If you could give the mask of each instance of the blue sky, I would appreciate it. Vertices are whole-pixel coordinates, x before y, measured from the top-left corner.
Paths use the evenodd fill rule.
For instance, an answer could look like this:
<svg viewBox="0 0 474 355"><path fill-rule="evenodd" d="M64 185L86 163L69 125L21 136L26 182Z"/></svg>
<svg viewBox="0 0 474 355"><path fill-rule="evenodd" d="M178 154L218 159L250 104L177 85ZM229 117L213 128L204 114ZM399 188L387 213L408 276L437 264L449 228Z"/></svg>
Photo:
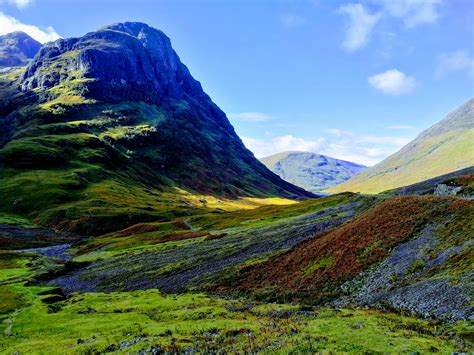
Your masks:
<svg viewBox="0 0 474 355"><path fill-rule="evenodd" d="M174 47L195 78L201 82L205 90L226 113L244 142L258 157L286 150L308 150L369 165L376 163L397 150L418 134L474 95L474 0L369 0L363 1L295 0L113 0L0 0L0 34L22 28L43 42L54 38L79 36L107 24L123 21L142 21L164 31L171 39Z"/></svg>

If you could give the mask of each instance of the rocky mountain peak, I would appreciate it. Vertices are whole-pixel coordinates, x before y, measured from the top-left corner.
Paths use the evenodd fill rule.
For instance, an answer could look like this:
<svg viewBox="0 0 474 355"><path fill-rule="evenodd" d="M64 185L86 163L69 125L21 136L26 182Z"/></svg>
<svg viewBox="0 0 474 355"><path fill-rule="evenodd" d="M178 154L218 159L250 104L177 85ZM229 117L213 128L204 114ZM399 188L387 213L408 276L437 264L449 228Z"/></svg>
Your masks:
<svg viewBox="0 0 474 355"><path fill-rule="evenodd" d="M18 31L1 36L0 37L0 68L3 67L22 66L28 63L28 61L34 57L41 47L41 43L37 41L24 32Z"/></svg>
<svg viewBox="0 0 474 355"><path fill-rule="evenodd" d="M199 82L193 78L172 47L170 39L162 32L142 23L127 22L110 25L79 38L62 39L49 43L43 47L36 58L28 67L21 79L21 90L38 89L43 92L45 99L50 100L58 91L50 89L59 85L70 87L82 95L98 100L137 100L156 103L165 98L180 99L187 95L198 101L209 98L204 93Z"/></svg>

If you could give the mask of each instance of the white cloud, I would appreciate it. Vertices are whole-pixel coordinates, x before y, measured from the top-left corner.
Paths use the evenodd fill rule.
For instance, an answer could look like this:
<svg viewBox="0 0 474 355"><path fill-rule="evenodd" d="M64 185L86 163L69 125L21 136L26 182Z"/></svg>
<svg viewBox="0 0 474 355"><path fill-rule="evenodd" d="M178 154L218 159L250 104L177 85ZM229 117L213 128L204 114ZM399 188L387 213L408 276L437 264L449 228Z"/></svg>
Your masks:
<svg viewBox="0 0 474 355"><path fill-rule="evenodd" d="M324 138L308 139L297 137L292 135L276 136L263 139L256 139L248 137L242 138L245 145L259 158L285 151L308 151L317 153L370 166L379 162L389 155L394 153L409 142L409 138L386 136L380 136L365 134L360 134L333 128L324 130L330 135Z"/></svg>
<svg viewBox="0 0 474 355"><path fill-rule="evenodd" d="M31 1L33 0L0 0L0 4L4 2L14 5L19 9L22 9L26 7L33 2Z"/></svg>
<svg viewBox="0 0 474 355"><path fill-rule="evenodd" d="M55 40L62 37L51 27L48 27L44 29L40 29L39 27L32 25L25 24L12 17L0 12L0 36L11 32L18 31L22 31L28 34L39 42L43 43Z"/></svg>
<svg viewBox="0 0 474 355"><path fill-rule="evenodd" d="M380 19L381 15L380 13L376 13L372 14L368 12L362 4L349 3L349 4L340 7L339 12L348 16L349 20L346 32L346 36L342 44L342 48L350 52L354 51L363 47L368 43L372 31L374 27Z"/></svg>
<svg viewBox="0 0 474 355"><path fill-rule="evenodd" d="M411 92L416 86L416 81L414 77L408 76L402 72L396 69L392 69L369 77L368 80L369 84L373 86L376 89L386 94L393 95L399 95Z"/></svg>
<svg viewBox="0 0 474 355"><path fill-rule="evenodd" d="M462 71L466 70L471 76L474 76L474 59L467 51L463 50L459 50L451 53L444 53L440 55L439 60L438 66L435 74L438 79L450 72L458 71Z"/></svg>
<svg viewBox="0 0 474 355"><path fill-rule="evenodd" d="M440 16L439 10L438 6L442 4L443 0L377 0L374 2L381 4L382 6L388 14L403 21L406 27L411 28L423 24L427 24L436 22Z"/></svg>
<svg viewBox="0 0 474 355"><path fill-rule="evenodd" d="M245 146L249 149L259 158L285 151L318 151L325 144L325 140L321 138L320 139L312 140L296 137L292 135L285 135L281 136L270 137L266 139L256 139L248 137L242 137Z"/></svg>
<svg viewBox="0 0 474 355"><path fill-rule="evenodd" d="M424 24L435 23L441 16L440 7L445 0L367 0L363 2L370 5L373 9L371 13L362 3L348 3L340 7L338 12L347 15L349 19L345 38L342 44L342 48L350 52L352 52L364 47L370 40L371 34L382 18L390 18L403 22L406 28L412 28ZM387 52L382 51L382 55L388 55Z"/></svg>
<svg viewBox="0 0 474 355"><path fill-rule="evenodd" d="M286 14L282 16L281 17L281 21L284 27L288 29L296 27L301 26L307 23L307 18L304 17L299 15L291 14Z"/></svg>
<svg viewBox="0 0 474 355"><path fill-rule="evenodd" d="M264 122L269 121L274 119L273 117L267 114L260 112L242 112L240 113L232 113L228 114L229 118L232 120L242 121L249 122Z"/></svg>

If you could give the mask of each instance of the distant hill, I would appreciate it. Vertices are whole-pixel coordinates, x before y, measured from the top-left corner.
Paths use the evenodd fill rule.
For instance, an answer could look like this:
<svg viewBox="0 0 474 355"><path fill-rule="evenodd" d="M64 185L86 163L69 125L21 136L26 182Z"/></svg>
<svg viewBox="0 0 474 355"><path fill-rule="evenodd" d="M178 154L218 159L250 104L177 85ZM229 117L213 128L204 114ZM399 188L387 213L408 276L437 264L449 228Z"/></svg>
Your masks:
<svg viewBox="0 0 474 355"><path fill-rule="evenodd" d="M397 152L380 163L370 168L346 182L326 191L334 193L345 191L368 193L377 193L395 188L409 185L474 165L474 98L470 100L452 112L439 122L423 132L414 140Z"/></svg>
<svg viewBox="0 0 474 355"><path fill-rule="evenodd" d="M23 32L19 31L0 36L0 68L5 67L12 67L26 65L38 52L42 46L41 43L35 40L27 34Z"/></svg>
<svg viewBox="0 0 474 355"><path fill-rule="evenodd" d="M318 192L344 182L360 172L368 168L365 166L350 162L333 158L326 156L309 152L288 151L265 157L260 159L268 168L285 180L312 192Z"/></svg>

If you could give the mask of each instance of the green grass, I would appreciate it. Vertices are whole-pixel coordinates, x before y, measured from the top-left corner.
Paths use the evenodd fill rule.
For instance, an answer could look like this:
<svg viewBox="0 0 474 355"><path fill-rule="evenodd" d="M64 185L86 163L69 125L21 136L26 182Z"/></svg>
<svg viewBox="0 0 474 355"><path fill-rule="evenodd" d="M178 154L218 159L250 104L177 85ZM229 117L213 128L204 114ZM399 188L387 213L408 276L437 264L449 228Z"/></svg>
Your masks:
<svg viewBox="0 0 474 355"><path fill-rule="evenodd" d="M27 219L23 217L15 215L7 214L0 214L0 224L14 225L23 227L28 228L38 228L38 226Z"/></svg>
<svg viewBox="0 0 474 355"><path fill-rule="evenodd" d="M288 206L269 206L261 207L256 210L248 210L225 213L213 213L193 216L188 219L191 224L201 229L208 230L224 231L229 228L246 228L263 226L277 222L289 218L303 215L351 201L364 200L351 193L347 194L341 194L323 198L309 200Z"/></svg>
<svg viewBox="0 0 474 355"><path fill-rule="evenodd" d="M317 309L314 316L295 313L282 317L277 315L298 310L297 306L273 304L248 303L244 301L219 299L200 294L165 295L153 290L124 293L100 293L76 295L64 301L49 305L40 300L47 297L38 294L46 288L13 285L12 289L20 293L27 305L4 317L1 329L7 336L0 340L0 348L3 352L40 353L79 353L102 352L129 341L130 346L122 352L136 352L153 346L170 351L181 351L189 347L205 352L216 350L230 352L235 351L291 352L304 352L320 350L374 352L441 351L445 352L463 349L445 336L431 336L431 332L436 330L445 335L449 329L436 329L436 325L409 317L364 310L336 310L325 308ZM458 331L464 330L465 326L458 324Z"/></svg>
<svg viewBox="0 0 474 355"><path fill-rule="evenodd" d="M312 274L316 270L324 268L331 267L333 263L333 258L330 256L329 256L310 262L308 266L302 270L302 274L304 275L308 275Z"/></svg>

